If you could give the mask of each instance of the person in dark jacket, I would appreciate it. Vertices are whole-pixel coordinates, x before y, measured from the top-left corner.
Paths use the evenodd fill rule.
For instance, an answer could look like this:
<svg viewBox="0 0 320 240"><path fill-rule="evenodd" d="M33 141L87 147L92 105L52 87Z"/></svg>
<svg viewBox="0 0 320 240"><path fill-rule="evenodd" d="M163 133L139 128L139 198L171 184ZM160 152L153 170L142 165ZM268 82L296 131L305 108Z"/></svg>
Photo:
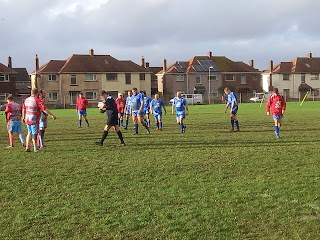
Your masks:
<svg viewBox="0 0 320 240"><path fill-rule="evenodd" d="M104 140L107 138L109 130L113 126L121 142L121 145L125 145L125 143L123 139L122 133L120 130L118 123L118 112L116 104L114 99L106 91L102 91L101 96L102 99L104 104L99 107L100 112L102 113L106 112L107 116L107 122L104 128L104 131L101 140L97 142L94 143L101 146L103 146Z"/></svg>

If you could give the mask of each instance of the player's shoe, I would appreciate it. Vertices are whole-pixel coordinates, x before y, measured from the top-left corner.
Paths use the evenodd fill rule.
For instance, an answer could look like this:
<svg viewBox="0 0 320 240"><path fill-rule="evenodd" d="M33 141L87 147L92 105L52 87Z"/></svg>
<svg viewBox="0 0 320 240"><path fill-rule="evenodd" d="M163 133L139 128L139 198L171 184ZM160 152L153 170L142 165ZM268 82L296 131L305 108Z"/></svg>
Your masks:
<svg viewBox="0 0 320 240"><path fill-rule="evenodd" d="M25 149L26 146L25 142L24 144L23 142L22 145Z"/></svg>
<svg viewBox="0 0 320 240"><path fill-rule="evenodd" d="M230 132L234 132L235 131L234 128L231 128Z"/></svg>
<svg viewBox="0 0 320 240"><path fill-rule="evenodd" d="M241 130L239 129L235 129L234 132L239 132Z"/></svg>
<svg viewBox="0 0 320 240"><path fill-rule="evenodd" d="M147 127L146 129L148 134L150 134L150 129Z"/></svg>
<svg viewBox="0 0 320 240"><path fill-rule="evenodd" d="M157 127L156 130L157 131L159 131L161 129Z"/></svg>
<svg viewBox="0 0 320 240"><path fill-rule="evenodd" d="M31 152L30 149L25 149L25 152Z"/></svg>
<svg viewBox="0 0 320 240"><path fill-rule="evenodd" d="M102 145L104 144L99 141L95 142L95 145L102 146L104 146Z"/></svg>

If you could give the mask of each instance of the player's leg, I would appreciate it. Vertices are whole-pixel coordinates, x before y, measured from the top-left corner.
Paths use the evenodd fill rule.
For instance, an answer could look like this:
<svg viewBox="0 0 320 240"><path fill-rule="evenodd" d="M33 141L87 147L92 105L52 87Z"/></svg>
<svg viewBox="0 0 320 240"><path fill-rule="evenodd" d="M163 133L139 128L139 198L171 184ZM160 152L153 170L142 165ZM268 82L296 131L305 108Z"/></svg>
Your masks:
<svg viewBox="0 0 320 240"><path fill-rule="evenodd" d="M83 112L83 117L85 120L88 127L89 127L89 122L87 118L87 113L85 109Z"/></svg>
<svg viewBox="0 0 320 240"><path fill-rule="evenodd" d="M125 128L123 129L127 130L128 128L129 118L130 114L128 113L126 113L125 118L126 119L125 122Z"/></svg>
<svg viewBox="0 0 320 240"><path fill-rule="evenodd" d="M150 114L148 111L146 114L146 122L149 129L150 127Z"/></svg>
<svg viewBox="0 0 320 240"><path fill-rule="evenodd" d="M239 122L237 118L237 115L234 115L234 122L236 126L236 131L240 131Z"/></svg>
<svg viewBox="0 0 320 240"><path fill-rule="evenodd" d="M144 118L144 114L142 113L143 114L138 114L138 120L146 129L149 134L150 134L150 131L148 126Z"/></svg>
<svg viewBox="0 0 320 240"><path fill-rule="evenodd" d="M36 152L40 149L39 148L37 144L38 130L38 128L39 126L36 124L32 125L31 126L31 137L34 148L34 152Z"/></svg>
<svg viewBox="0 0 320 240"><path fill-rule="evenodd" d="M115 125L114 128L119 138L122 145L126 145L125 144L122 133L120 130L119 125Z"/></svg>
<svg viewBox="0 0 320 240"><path fill-rule="evenodd" d="M159 114L158 113L154 113L154 119L156 123L156 130L159 130L160 129L159 122Z"/></svg>
<svg viewBox="0 0 320 240"><path fill-rule="evenodd" d="M13 126L14 122L13 121L9 121L7 125L8 134L9 140L9 144L11 144L7 147L9 148L14 146L14 139L13 130Z"/></svg>
<svg viewBox="0 0 320 240"><path fill-rule="evenodd" d="M281 138L280 137L279 129L280 131L279 126L279 116L273 116L274 122L274 124L275 134L277 138Z"/></svg>
<svg viewBox="0 0 320 240"><path fill-rule="evenodd" d="M30 152L30 148L31 136L32 132L31 131L31 125L27 125L27 130L28 132L26 138L26 152Z"/></svg>
<svg viewBox="0 0 320 240"><path fill-rule="evenodd" d="M108 135L109 129L110 131L111 125L110 127L107 123L107 125L105 125L103 134L100 141L99 142L95 142L95 144L102 146L103 146L103 144Z"/></svg>
<svg viewBox="0 0 320 240"><path fill-rule="evenodd" d="M234 121L234 116L231 112L230 116L231 130L232 131L234 131L235 119Z"/></svg>
<svg viewBox="0 0 320 240"><path fill-rule="evenodd" d="M19 135L19 138L23 147L25 147L25 141L24 136L22 130L22 125L21 121L17 122L16 121L17 126L16 130Z"/></svg>
<svg viewBox="0 0 320 240"><path fill-rule="evenodd" d="M80 110L78 110L78 128L81 128L82 126L82 114Z"/></svg>
<svg viewBox="0 0 320 240"><path fill-rule="evenodd" d="M132 114L132 119L134 127L134 134L138 134L138 113L137 111L133 111Z"/></svg>
<svg viewBox="0 0 320 240"><path fill-rule="evenodd" d="M162 121L162 117L161 114L159 114L157 120L159 126L159 130L162 131L163 125Z"/></svg>

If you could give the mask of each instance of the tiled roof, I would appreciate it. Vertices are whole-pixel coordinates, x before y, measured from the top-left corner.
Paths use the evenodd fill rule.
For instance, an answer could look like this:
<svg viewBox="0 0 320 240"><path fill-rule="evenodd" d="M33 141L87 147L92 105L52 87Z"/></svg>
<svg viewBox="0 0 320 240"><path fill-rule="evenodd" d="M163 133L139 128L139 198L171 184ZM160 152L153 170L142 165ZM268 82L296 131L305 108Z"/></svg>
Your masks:
<svg viewBox="0 0 320 240"><path fill-rule="evenodd" d="M313 58L305 57L298 57L289 62L281 62L273 67L273 73L320 73L320 58L316 58L312 57ZM263 72L267 74L270 73L270 68L267 70Z"/></svg>
<svg viewBox="0 0 320 240"><path fill-rule="evenodd" d="M137 73L141 72L150 73L146 68L142 67L135 63L131 61L120 61L116 59L109 55L82 55L74 54L66 60L52 60L48 63L41 66L38 71L40 73L93 73L116 72L124 72L133 73L137 72Z"/></svg>
<svg viewBox="0 0 320 240"><path fill-rule="evenodd" d="M31 81L26 68L13 68L13 70L17 72L16 76L15 77L15 81L18 82L31 82Z"/></svg>
<svg viewBox="0 0 320 240"><path fill-rule="evenodd" d="M12 69L8 67L3 64L0 63L0 73L12 74L16 74L17 72Z"/></svg>
<svg viewBox="0 0 320 240"><path fill-rule="evenodd" d="M217 72L255 72L259 73L260 71L257 69L246 64L242 62L235 62L229 59L224 56L211 56L213 57L205 56L196 56L187 61L177 61L168 67L166 72L169 73L175 74L182 73L188 73L197 72L194 67L200 66L200 62L198 61L213 61L213 64ZM180 68L180 73L178 70L177 72L177 67L181 66L181 65L184 67ZM157 73L162 75L163 71L162 70ZM208 72L208 70L206 71L202 71L204 72Z"/></svg>

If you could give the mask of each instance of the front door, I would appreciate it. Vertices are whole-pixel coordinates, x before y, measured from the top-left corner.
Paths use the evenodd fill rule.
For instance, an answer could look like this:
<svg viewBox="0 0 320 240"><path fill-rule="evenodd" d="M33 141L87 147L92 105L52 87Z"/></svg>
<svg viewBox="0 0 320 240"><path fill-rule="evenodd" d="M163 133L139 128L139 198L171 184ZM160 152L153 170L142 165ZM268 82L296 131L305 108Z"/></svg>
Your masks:
<svg viewBox="0 0 320 240"><path fill-rule="evenodd" d="M79 91L70 91L70 105L76 105L76 100L79 94Z"/></svg>

